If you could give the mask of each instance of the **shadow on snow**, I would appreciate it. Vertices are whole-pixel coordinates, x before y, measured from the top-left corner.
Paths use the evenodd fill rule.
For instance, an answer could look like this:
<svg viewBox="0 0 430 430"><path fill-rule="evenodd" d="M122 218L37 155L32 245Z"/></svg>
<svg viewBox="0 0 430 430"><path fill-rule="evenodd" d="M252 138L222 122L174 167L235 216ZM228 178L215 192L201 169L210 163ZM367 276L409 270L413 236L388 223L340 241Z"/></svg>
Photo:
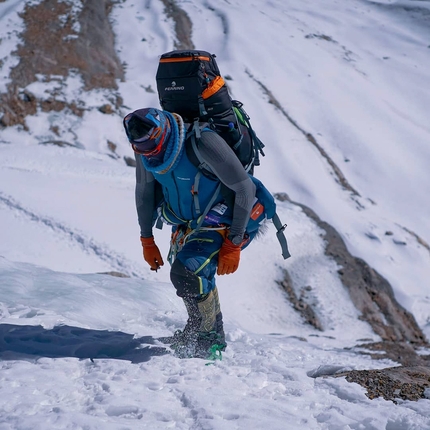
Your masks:
<svg viewBox="0 0 430 430"><path fill-rule="evenodd" d="M134 363L147 362L151 357L168 354L169 350L163 347L153 346L142 344L154 344L156 340L151 336L136 338L130 334L105 330L95 330L63 325L50 329L46 329L41 326L22 325L0 324L0 360L11 360L46 357L50 358L73 357L81 359L115 359L128 360Z"/></svg>

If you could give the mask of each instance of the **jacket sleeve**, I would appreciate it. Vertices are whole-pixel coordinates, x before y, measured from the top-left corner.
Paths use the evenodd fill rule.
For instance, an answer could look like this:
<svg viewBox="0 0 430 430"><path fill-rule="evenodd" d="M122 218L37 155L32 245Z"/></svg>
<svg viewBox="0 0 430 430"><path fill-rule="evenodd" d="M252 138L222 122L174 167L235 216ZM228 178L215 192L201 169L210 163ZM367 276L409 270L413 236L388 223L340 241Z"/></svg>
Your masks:
<svg viewBox="0 0 430 430"><path fill-rule="evenodd" d="M210 131L203 131L201 137L199 144L199 151L202 158L208 165L221 182L235 193L233 212L233 218L230 230L231 235L244 234L254 202L256 189L254 184L237 157L229 146L217 133Z"/></svg>
<svg viewBox="0 0 430 430"><path fill-rule="evenodd" d="M138 218L138 222L140 227L140 233L141 237L152 237L153 216L155 208L155 200L156 196L155 187L156 182L152 174L145 169L141 160L140 155L135 154L136 162L136 176L135 199Z"/></svg>

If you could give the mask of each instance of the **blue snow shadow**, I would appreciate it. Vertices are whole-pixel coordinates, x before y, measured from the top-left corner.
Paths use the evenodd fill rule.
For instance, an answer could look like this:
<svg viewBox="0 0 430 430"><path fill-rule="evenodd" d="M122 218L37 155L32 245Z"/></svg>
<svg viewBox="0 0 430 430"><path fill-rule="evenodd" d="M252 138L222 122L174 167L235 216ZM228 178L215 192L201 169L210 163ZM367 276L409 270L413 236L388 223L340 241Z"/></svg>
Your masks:
<svg viewBox="0 0 430 430"><path fill-rule="evenodd" d="M0 324L0 360L11 360L46 357L50 358L73 357L81 359L98 359L105 358L128 360L134 363L147 362L151 357L168 354L169 350L163 347L147 345L156 343L156 339L151 336L136 338L132 335L121 332L88 329L63 325L57 326L52 329L46 329L41 326L22 325Z"/></svg>

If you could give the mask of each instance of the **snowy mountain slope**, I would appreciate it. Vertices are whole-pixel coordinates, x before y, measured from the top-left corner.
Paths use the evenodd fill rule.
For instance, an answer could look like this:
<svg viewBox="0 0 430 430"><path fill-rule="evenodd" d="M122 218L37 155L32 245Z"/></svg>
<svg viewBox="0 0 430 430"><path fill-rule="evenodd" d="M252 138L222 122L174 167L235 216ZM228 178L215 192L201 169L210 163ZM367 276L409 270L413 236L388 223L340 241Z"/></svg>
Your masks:
<svg viewBox="0 0 430 430"><path fill-rule="evenodd" d="M233 0L219 2L177 1L191 19L193 45L215 53L233 96L243 101L256 130L266 144L266 155L256 173L273 192L287 192L293 200L308 205L340 232L352 254L362 258L391 282L397 298L414 316L426 335L430 337L429 257L430 226L428 222L429 149L427 143L429 132L426 116L430 101L427 82L429 33L427 2L324 1L318 9L313 2L255 1L246 5ZM96 428L302 428L430 429L428 400L394 403L365 398L365 390L342 379L313 379L308 376L348 369L381 368L396 364L387 360L376 361L343 349L377 337L359 317L339 279L337 265L325 255L321 230L295 204L279 203L280 218L288 224L287 233L293 257L284 263L272 229L242 255L241 271L218 280L229 345L223 361L207 367L199 360L179 361L172 357L157 357L138 365L113 360L79 361L75 358L1 361L0 379L6 402L0 414L0 427L9 428ZM186 315L171 286L167 266L154 275L142 262L134 204L134 170L124 164L123 156L133 156L122 132L121 117L137 107L158 106L154 80L159 55L176 47L175 24L161 1L126 1L115 4L110 15L116 37L116 50L125 68L125 80L117 82L124 106L113 107L111 90L87 89L74 69L63 76L42 76L24 89L42 101L53 97L83 107L81 118L70 111L43 111L26 117L27 129L20 125L0 129L0 225L0 256L1 314L1 324L42 326L48 331L57 324L94 330L114 330L139 336L167 334L182 326ZM0 4L1 89L6 88L10 69L18 62L13 53L24 21L16 14L23 10L24 2L8 0ZM287 268L297 291L307 291L326 331L320 332L305 324L277 284ZM113 270L133 276L130 280L83 274ZM155 232L162 252L167 253L169 231ZM356 193L344 189L332 165L337 166ZM104 104L112 104L114 113L106 114L100 109ZM74 146L60 147L51 143L60 140ZM81 2L62 2L79 10ZM32 0L31 5L50 3ZM308 139L310 133L320 149Z"/></svg>
<svg viewBox="0 0 430 430"><path fill-rule="evenodd" d="M134 188L133 170L105 156L73 148L58 148L54 146L28 147L25 158L16 157L16 151L10 146L2 150L1 182L3 186L0 198L5 219L10 227L0 249L3 255L11 254L15 261L27 261L60 270L85 272L114 270L148 279L158 278L164 282L169 282L169 275L166 266L157 275L153 274L142 264L140 245L135 236L136 224L133 198ZM251 331L263 332L278 331L277 319L281 327L294 321L300 326L300 320L291 313L284 315L289 305L275 281L282 278L281 270L266 270L275 262L279 267L283 262L273 226L269 226L269 232L256 242L256 246L244 253L242 265L249 268L224 279L220 277L220 285L225 284L225 289L220 292L221 296L226 295L226 311L234 317L236 308L252 308L253 303L266 303L265 308L271 309L269 314L257 317L251 312L245 323ZM349 319L352 325L358 316L337 276L336 265L325 256L323 242L314 223L305 216L299 208L287 203L279 203L279 215L284 219L288 219L288 227L290 247L295 250L294 264L290 265L291 275L297 285L311 285L321 301L322 315L332 313L336 298L343 297L344 310L327 324L327 328L332 330L345 323L344 318ZM164 254L168 251L168 229L164 228L157 236ZM34 193L35 188L50 190L47 194ZM365 333L360 337L369 337L368 328ZM330 283L331 289L323 288ZM22 233L17 237L17 230Z"/></svg>
<svg viewBox="0 0 430 430"><path fill-rule="evenodd" d="M393 363L387 360L373 361L368 357L344 349L346 339L329 336L314 336L300 324L284 321L282 331L275 334L257 334L240 327L227 316L227 325L229 346L222 360L207 366L205 361L197 359L181 360L169 355L151 357L150 361L133 364L123 360L98 359L81 361L66 353L64 358L15 359L21 356L10 351L0 362L0 381L4 395L0 411L0 422L3 429L44 428L114 429L125 428L230 429L249 428L294 429L300 427L308 429L384 428L429 429L429 400L396 404L381 399L371 400L364 395L364 389L341 378L314 378L322 374L331 374L341 370L384 367ZM109 329L139 335L164 335L183 325L184 312L168 284L130 279L119 279L104 275L77 275L55 272L28 264L10 262L2 258L0 262L0 282L8 288L2 288L2 323L25 329L19 337L12 332L8 339L9 351L17 350L25 342L32 341L28 350L50 351L54 344L60 345L72 342L79 348L87 347L83 339L79 344L72 331L79 327L94 338L94 347L102 336L97 331ZM113 332L108 355L117 353ZM64 324L63 335L51 330L58 323ZM241 307L237 313L245 316L247 311ZM265 304L261 303L260 310L270 311ZM36 329L39 337L30 337ZM41 333L38 325L43 325L45 331ZM57 347L60 352L68 349Z"/></svg>
<svg viewBox="0 0 430 430"><path fill-rule="evenodd" d="M178 2L191 18L194 44L217 54L221 70L233 78L228 83L233 96L243 101L256 129L267 144L267 155L257 173L273 191L286 191L292 198L313 208L321 217L339 230L353 254L366 259L371 255L374 267L387 278L398 292L402 302L411 309L406 297L415 289L428 288L430 250L424 245L429 242L428 205L428 130L426 113L430 98L426 84L428 57L429 28L419 24L418 17L425 19L424 13L411 16L401 10L361 1L351 1L340 5L329 2L318 12L310 3L272 2L255 3L246 9L246 21L242 19L244 9L242 3L232 1L222 3ZM166 51L154 39L154 24L161 32L160 21L142 19L144 4L135 3L128 9L125 5L113 12L114 22L133 10L141 23L134 38L139 45L139 56L124 47L131 45L132 36L116 28L119 55L127 64L128 81L120 85L126 106L157 105L154 95L127 89L144 80L153 86L159 53ZM272 93L283 108L301 129L313 136L361 197L352 196L338 185L333 170L316 149L282 113L264 103L267 96L259 82ZM423 245L410 232L416 233Z"/></svg>
<svg viewBox="0 0 430 430"><path fill-rule="evenodd" d="M263 130L264 140L268 144L267 155L257 173L275 191L287 191L293 199L309 205L323 218L339 230L352 253L365 259L372 254L372 263L393 285L402 304L421 315L421 298L414 299L414 292L427 287L429 250L407 231L413 231L426 242L428 229L426 213L426 186L429 182L425 165L429 157L425 133L418 138L416 150L410 151L410 136L404 138L410 127L409 121L399 121L391 109L374 106L392 99L391 105L410 106L418 125L413 127L413 136L420 130L426 130L425 105L429 101L422 69L415 70L415 63L426 64L428 51L425 44L428 30L414 25L398 31L398 19L396 15L381 13L379 6L370 10L368 4L352 2L335 12L329 7L323 12L313 14L309 5L298 7L282 2L248 8L246 26L237 25L244 10L239 3L229 2L223 10L210 2L202 4L179 3L192 19L194 40L206 49L216 53L222 70L234 79L229 83L233 96L243 100L257 131ZM258 82L268 88L283 108L304 131L314 136L362 197L354 199L340 187L332 170L315 149L281 112L259 107L265 94ZM128 73L133 83L143 70L149 70L154 77L158 59L153 43L147 43L153 30L142 25L141 57L123 48L122 32L117 30L120 55L128 65ZM423 87L423 95L417 100L416 93L386 83L387 73L414 75L414 85ZM376 58L379 51L400 53L413 46L417 56L392 70L383 58ZM372 39L372 50L361 40L365 37ZM140 96L147 104L154 103L146 93ZM413 172L403 173L407 166L414 166ZM344 46L353 46L359 53L355 54ZM417 33L412 40L403 33ZM391 131L394 123L402 133ZM412 217L401 216L406 211L413 213ZM358 70L359 57L364 71ZM351 151L360 151L353 159ZM123 90L125 104L129 100ZM405 163L409 156L417 158ZM376 125L370 128L368 124L376 121ZM274 53L270 46L277 46ZM378 164L376 171L371 164ZM373 194L379 192L378 200ZM374 255L375 245L379 251ZM129 12L124 7L121 13Z"/></svg>

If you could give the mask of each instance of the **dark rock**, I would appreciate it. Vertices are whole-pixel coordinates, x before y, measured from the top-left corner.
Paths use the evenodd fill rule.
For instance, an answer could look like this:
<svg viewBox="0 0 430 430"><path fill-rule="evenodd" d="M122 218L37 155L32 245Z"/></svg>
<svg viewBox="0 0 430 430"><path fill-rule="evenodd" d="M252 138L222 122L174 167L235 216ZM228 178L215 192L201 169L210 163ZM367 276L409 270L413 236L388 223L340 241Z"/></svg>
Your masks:
<svg viewBox="0 0 430 430"><path fill-rule="evenodd" d="M127 166L134 167L136 167L136 162L135 158L130 157L126 156L124 156L124 160Z"/></svg>
<svg viewBox="0 0 430 430"><path fill-rule="evenodd" d="M312 326L317 329L322 331L323 327L317 315L312 306L309 305L306 300L305 293L306 291L310 291L312 288L309 286L305 287L301 292L300 297L298 297L293 286L292 281L287 270L283 270L283 277L282 281L278 281L278 283L286 293L295 310L297 310L301 315L304 321Z"/></svg>
<svg viewBox="0 0 430 430"><path fill-rule="evenodd" d="M425 366L414 366L410 367L396 367L374 370L355 370L343 373L335 376L345 376L347 381L358 383L367 389L366 395L371 399L382 397L387 400L397 403L398 399L414 401L426 398L425 392L430 386L430 368Z"/></svg>
<svg viewBox="0 0 430 430"><path fill-rule="evenodd" d="M44 141L39 143L42 145L53 145L61 147L74 147L76 146L72 143L66 141L58 140L48 140L50 141Z"/></svg>
<svg viewBox="0 0 430 430"><path fill-rule="evenodd" d="M302 204L291 202L301 207L305 214L316 222L319 227L325 232L324 237L326 244L325 253L334 260L341 268L338 272L342 283L348 290L352 301L361 314L361 318L369 323L372 328L384 341L395 342L407 342L418 346L427 344L425 337L412 314L405 309L399 304L394 296L393 290L389 282L373 269L363 260L351 255L338 232L330 225L322 220L309 208ZM276 194L277 198L287 198L286 194ZM284 279L287 285L292 285L289 277Z"/></svg>
<svg viewBox="0 0 430 430"><path fill-rule="evenodd" d="M381 341L379 342L367 343L356 346L353 350L358 352L361 354L365 354L369 355L374 359L389 359L399 363L406 367L415 366L426 366L430 365L430 360L428 356L420 355L416 352L413 344L406 342L399 342Z"/></svg>
<svg viewBox="0 0 430 430"><path fill-rule="evenodd" d="M101 106L98 110L104 114L113 114L114 112L114 110L111 104L105 104Z"/></svg>
<svg viewBox="0 0 430 430"><path fill-rule="evenodd" d="M178 6L174 0L161 0L165 7L165 12L168 17L173 19L175 26L176 40L175 44L175 48L184 50L187 49L195 49L192 39L192 23L186 12Z"/></svg>
<svg viewBox="0 0 430 430"><path fill-rule="evenodd" d="M283 192L279 193L275 193L274 195L274 198L282 202L287 201L291 201L287 193Z"/></svg>
<svg viewBox="0 0 430 430"><path fill-rule="evenodd" d="M109 139L107 142L107 145L110 151L112 151L114 154L116 151L117 145L112 142Z"/></svg>
<svg viewBox="0 0 430 430"><path fill-rule="evenodd" d="M39 104L43 111L60 111L68 107L75 115L82 116L83 109L72 103L57 100L54 93L46 100L38 100L28 92L20 90L37 80L36 75L44 75L48 82L54 74L56 79L60 76L67 77L71 70L77 70L83 78L85 89L104 88L117 89L117 79L124 79L124 71L114 48L114 35L109 20L109 15L112 5L111 0L102 0L91 2L84 2L81 12L78 17L80 32L76 34L70 3L53 0L45 0L33 5L28 4L21 14L25 27L21 37L22 42L14 54L21 60L10 72L11 81L6 94L0 94L0 113L3 113L2 126L25 125L25 117L36 113ZM119 105L123 102L118 96L115 104ZM68 16L66 22L59 17Z"/></svg>

